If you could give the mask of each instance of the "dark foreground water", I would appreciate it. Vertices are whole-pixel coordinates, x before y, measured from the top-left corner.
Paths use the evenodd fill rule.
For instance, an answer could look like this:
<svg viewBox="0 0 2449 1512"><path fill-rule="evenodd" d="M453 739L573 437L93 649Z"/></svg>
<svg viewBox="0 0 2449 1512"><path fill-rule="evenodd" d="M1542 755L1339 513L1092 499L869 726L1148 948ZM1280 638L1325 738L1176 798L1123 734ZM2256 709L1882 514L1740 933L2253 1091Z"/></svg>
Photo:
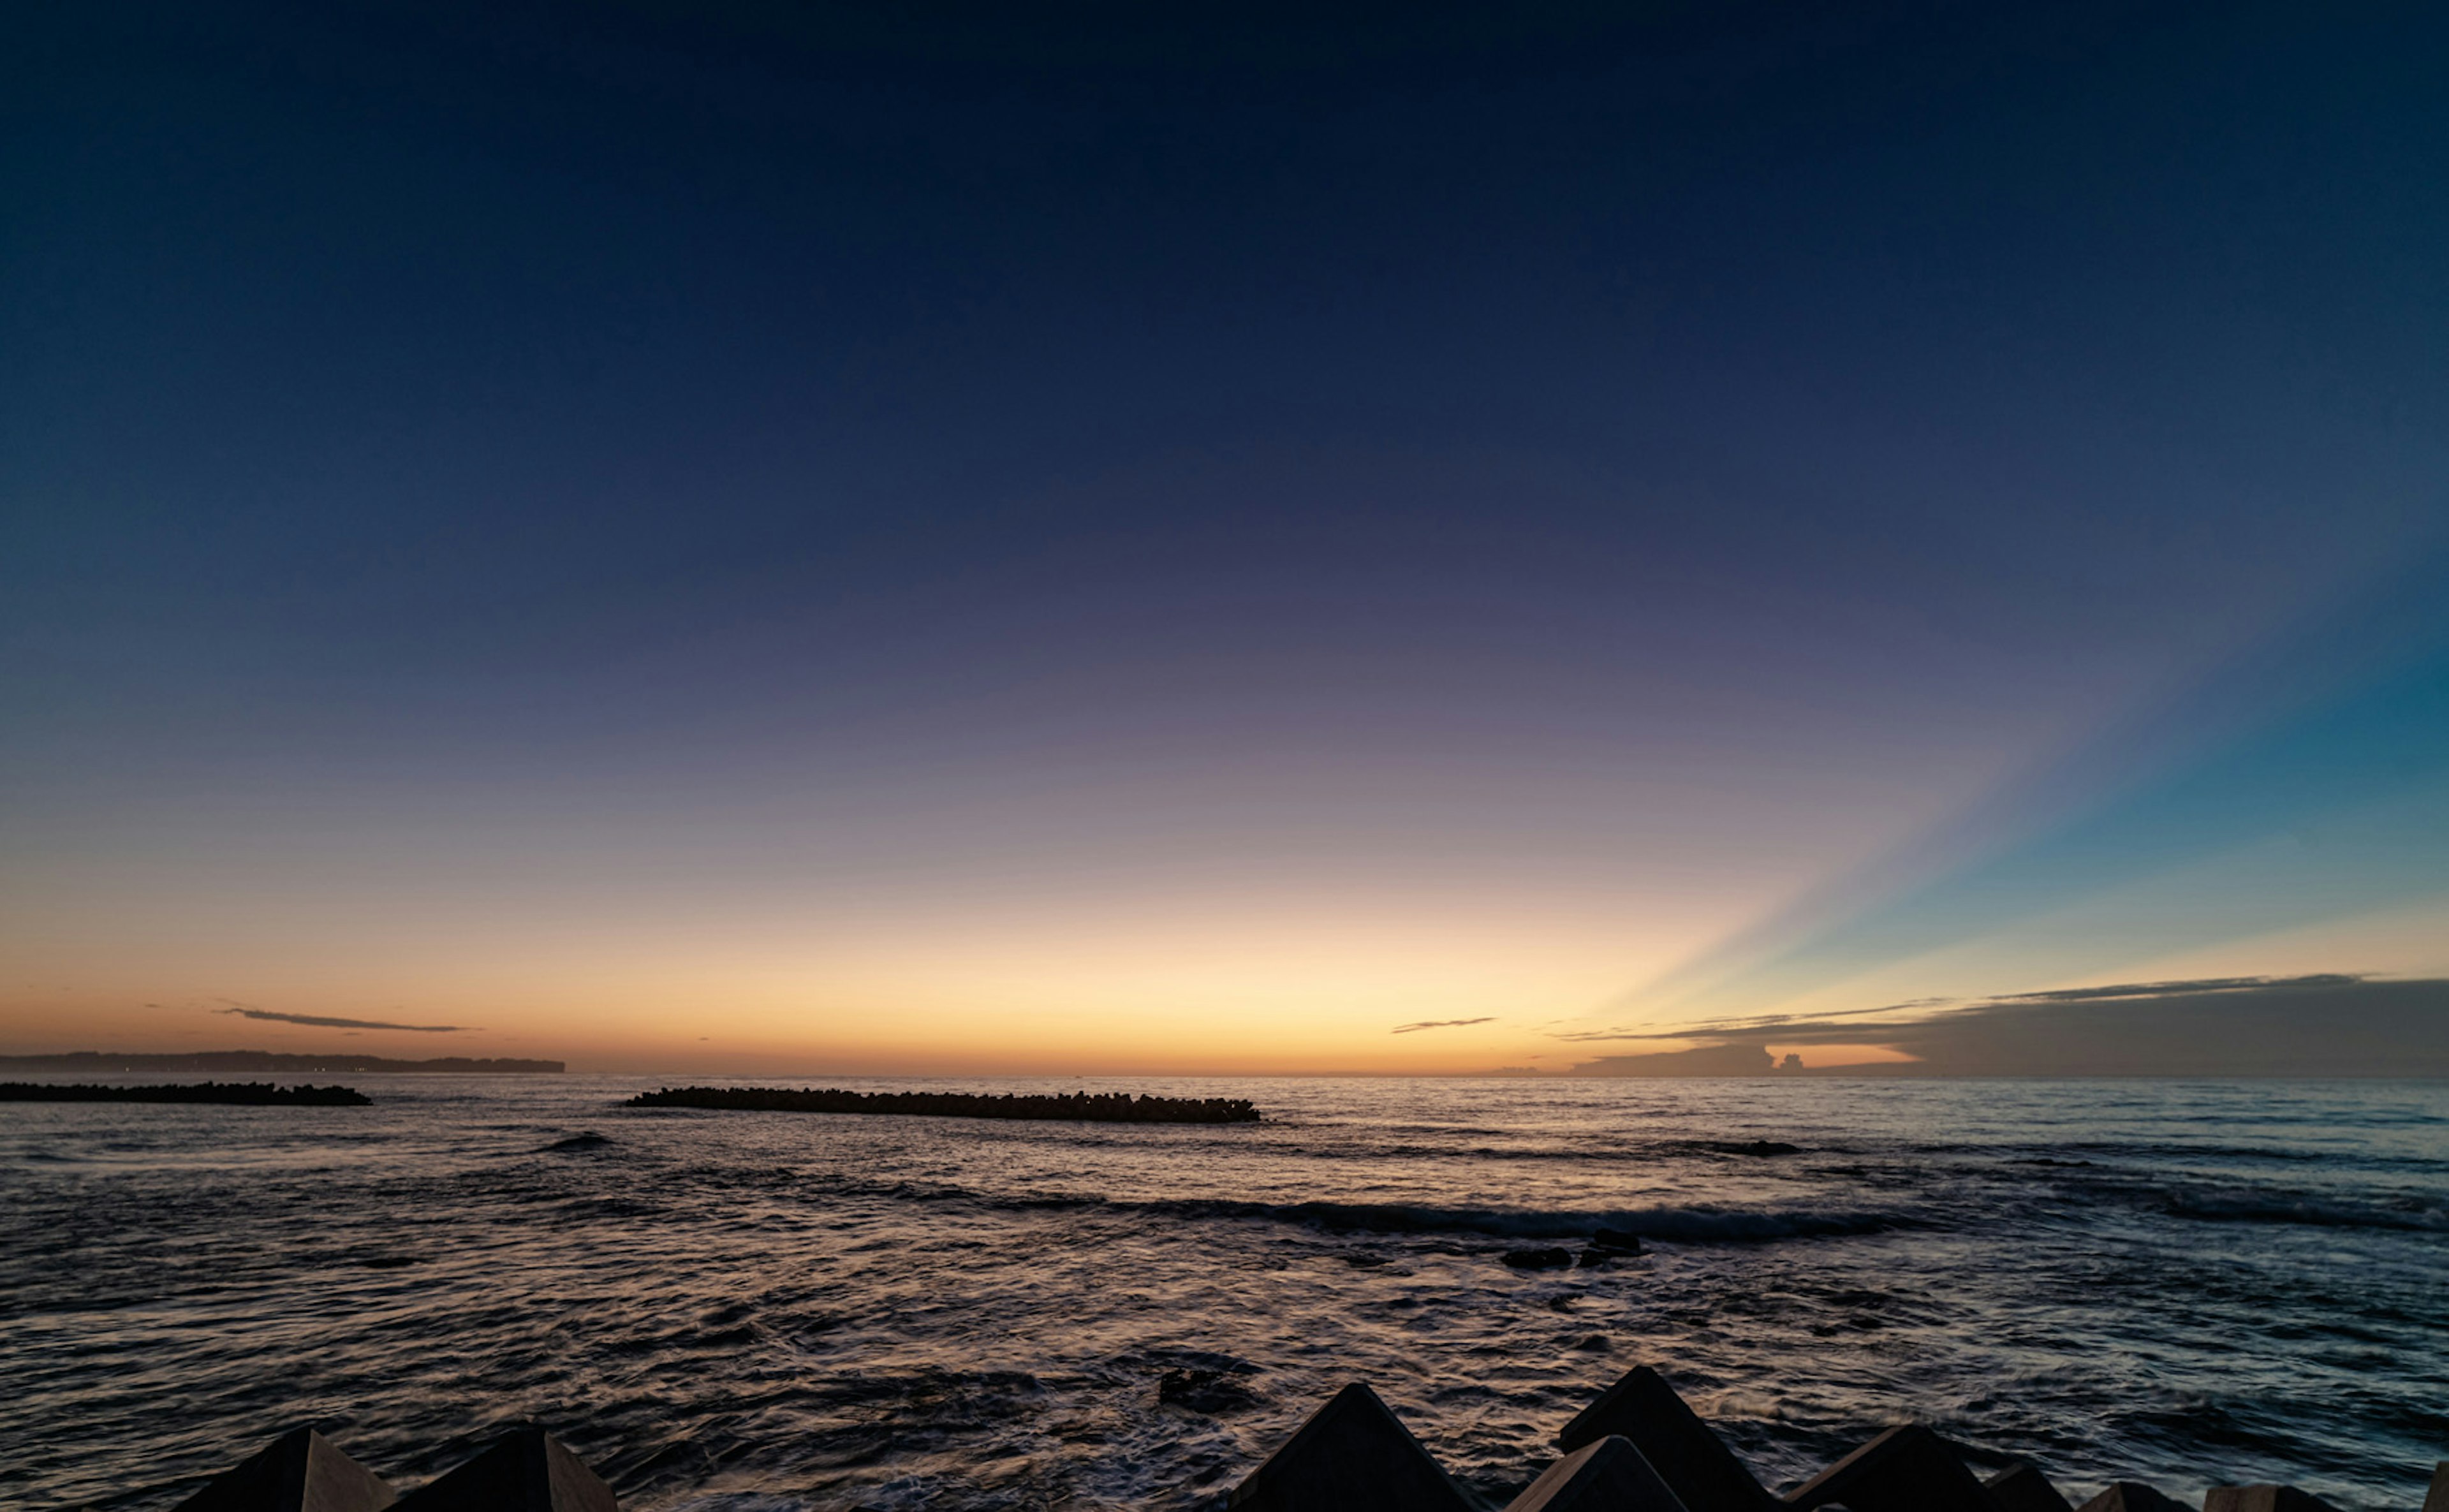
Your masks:
<svg viewBox="0 0 2449 1512"><path fill-rule="evenodd" d="M1542 1464L1545 1440L1594 1391L1634 1362L1656 1362L1773 1486L1793 1482L1885 1424L1918 1419L1980 1447L2034 1458L2078 1499L2114 1475L2193 1497L2214 1481L2292 1480L2352 1508L2412 1508L2449 1441L2449 1087L2438 1083L1133 1081L1144 1091L1253 1096L1271 1116L1262 1126L1167 1128L617 1109L637 1081L371 1078L364 1110L10 1105L0 1126L0 1503L158 1508L285 1426L310 1420L400 1485L446 1468L504 1425L533 1419L563 1434L636 1508L1195 1507L1215 1500L1345 1380L1370 1380L1466 1482L1499 1502ZM1515 1273L1501 1252L1603 1224L1646 1234L1655 1254L1599 1271ZM1210 1372L1186 1405L1159 1401L1167 1371ZM1780 1157L1719 1149L1763 1139L1802 1147ZM1051 1090L1049 1082L889 1083Z"/></svg>

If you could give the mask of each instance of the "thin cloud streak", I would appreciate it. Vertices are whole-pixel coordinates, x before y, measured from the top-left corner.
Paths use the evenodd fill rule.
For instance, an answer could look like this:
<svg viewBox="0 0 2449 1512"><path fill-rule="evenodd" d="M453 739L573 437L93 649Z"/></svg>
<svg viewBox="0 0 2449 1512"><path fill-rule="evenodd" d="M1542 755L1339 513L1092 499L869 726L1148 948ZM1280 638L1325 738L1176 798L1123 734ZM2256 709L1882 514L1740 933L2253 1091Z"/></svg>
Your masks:
<svg viewBox="0 0 2449 1512"><path fill-rule="evenodd" d="M470 1032L470 1026L413 1024L338 1017L299 1014L268 1010L241 1005L235 1005L210 1011L265 1022L284 1023L310 1026L400 1031L425 1033L453 1033Z"/></svg>
<svg viewBox="0 0 2449 1512"><path fill-rule="evenodd" d="M1772 1034L1786 1024L1884 1015L1963 1004L1967 999L1934 997L1857 1009L1836 1010L1822 1014L1764 1014L1707 1021L1677 1028L1639 1030L1616 1027L1600 1030L1558 1032L1551 1038L1571 1042L1684 1040Z"/></svg>
<svg viewBox="0 0 2449 1512"><path fill-rule="evenodd" d="M2185 980L2017 993L1990 1000L2000 1003L2065 1003L2183 995L2210 992L2265 990L2275 987L2307 988L2346 986L2366 980L2362 974L2325 973L2288 978L2248 977Z"/></svg>
<svg viewBox="0 0 2449 1512"><path fill-rule="evenodd" d="M1440 1021L1423 1021L1396 1026L1391 1032L1395 1034L1404 1034L1437 1028L1465 1026L1495 1022L1495 1015L1473 1018Z"/></svg>

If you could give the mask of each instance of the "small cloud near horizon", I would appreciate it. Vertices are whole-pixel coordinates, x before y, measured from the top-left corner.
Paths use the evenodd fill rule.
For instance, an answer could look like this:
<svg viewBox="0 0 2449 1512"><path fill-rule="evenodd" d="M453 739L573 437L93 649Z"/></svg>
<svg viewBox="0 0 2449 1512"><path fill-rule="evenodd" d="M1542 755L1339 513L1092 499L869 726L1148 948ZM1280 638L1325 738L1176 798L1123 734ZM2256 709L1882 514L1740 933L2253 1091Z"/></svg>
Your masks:
<svg viewBox="0 0 2449 1512"><path fill-rule="evenodd" d="M1440 1021L1422 1021L1396 1026L1391 1032L1395 1034L1403 1034L1437 1028L1464 1026L1495 1022L1496 1015L1473 1018Z"/></svg>
<svg viewBox="0 0 2449 1512"><path fill-rule="evenodd" d="M243 1017L256 1021L292 1024L310 1026L362 1030L366 1029L429 1033L453 1033L471 1032L470 1026L415 1024L338 1017L299 1014L261 1009L246 1005L234 1004L228 1006L210 1010L217 1013Z"/></svg>
<svg viewBox="0 0 2449 1512"><path fill-rule="evenodd" d="M1765 1014L1708 1021L1666 1030L1616 1028L1559 1033L1551 1037L1567 1042L1638 1040L1642 1041L1750 1038L1772 1034L1791 1024L1814 1025L1843 1019L1873 1017L1960 1005L1969 1001L2012 1002L2014 998L1988 998L1977 1000L1942 997L1930 997L1862 1008L1837 1010L1817 1014ZM2121 994L2125 988L2085 989Z"/></svg>

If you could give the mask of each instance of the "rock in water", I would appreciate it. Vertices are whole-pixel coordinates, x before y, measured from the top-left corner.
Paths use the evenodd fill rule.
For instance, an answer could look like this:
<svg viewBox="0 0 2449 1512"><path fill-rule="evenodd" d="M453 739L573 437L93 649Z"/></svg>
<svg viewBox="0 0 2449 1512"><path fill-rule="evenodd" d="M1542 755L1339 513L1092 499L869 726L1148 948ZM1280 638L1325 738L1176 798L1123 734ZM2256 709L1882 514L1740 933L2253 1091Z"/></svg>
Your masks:
<svg viewBox="0 0 2449 1512"><path fill-rule="evenodd" d="M2080 1512L2194 1512L2192 1506L2169 1497L2145 1483L2116 1481L2082 1505Z"/></svg>
<svg viewBox="0 0 2449 1512"><path fill-rule="evenodd" d="M609 1487L563 1445L541 1428L526 1428L503 1436L472 1459L399 1500L399 1512L617 1512L617 1502Z"/></svg>
<svg viewBox="0 0 2449 1512"><path fill-rule="evenodd" d="M1367 1386L1356 1382L1341 1390L1272 1456L1230 1493L1225 1505L1253 1512L1472 1512L1472 1503L1422 1446Z"/></svg>
<svg viewBox="0 0 2449 1512"><path fill-rule="evenodd" d="M1800 1510L1841 1502L1852 1512L1993 1512L1988 1494L1953 1449L1927 1427L1910 1425L1886 1430L1784 1498L1788 1505Z"/></svg>
<svg viewBox="0 0 2449 1512"><path fill-rule="evenodd" d="M1233 1378L1231 1370L1185 1367L1165 1371L1159 1382L1159 1403L1210 1415L1244 1409L1257 1403L1258 1397Z"/></svg>
<svg viewBox="0 0 2449 1512"><path fill-rule="evenodd" d="M1645 1253L1640 1236L1626 1232L1602 1227L1596 1230L1589 1245L1581 1254L1579 1263L1586 1268L1596 1268L1615 1259L1637 1257Z"/></svg>
<svg viewBox="0 0 2449 1512"><path fill-rule="evenodd" d="M2027 1462L2015 1464L1982 1483L1999 1512L2073 1512L2072 1505L2036 1466Z"/></svg>
<svg viewBox="0 0 2449 1512"><path fill-rule="evenodd" d="M2438 1463L2421 1512L2449 1512L2449 1460Z"/></svg>
<svg viewBox="0 0 2449 1512"><path fill-rule="evenodd" d="M389 1484L310 1428L299 1428L281 1436L261 1450L219 1476L181 1503L175 1512L374 1512L393 1505L397 1497Z"/></svg>
<svg viewBox="0 0 2449 1512"><path fill-rule="evenodd" d="M1557 1436L1556 1443L1567 1451L1577 1450L1611 1434L1627 1438L1688 1512L1764 1512L1777 1502L1651 1367L1636 1367L1581 1412Z"/></svg>
<svg viewBox="0 0 2449 1512"><path fill-rule="evenodd" d="M1620 1435L1610 1435L1557 1461L1508 1506L1505 1512L1687 1512L1686 1508L1631 1443Z"/></svg>
<svg viewBox="0 0 2449 1512"><path fill-rule="evenodd" d="M2324 1501L2291 1485L2254 1484L2250 1485L2215 1487L2207 1492L2204 1512L2336 1512Z"/></svg>
<svg viewBox="0 0 2449 1512"><path fill-rule="evenodd" d="M1515 1269L1552 1269L1566 1268L1573 1265L1573 1254L1560 1247L1521 1249L1505 1252L1502 1257L1503 1264Z"/></svg>

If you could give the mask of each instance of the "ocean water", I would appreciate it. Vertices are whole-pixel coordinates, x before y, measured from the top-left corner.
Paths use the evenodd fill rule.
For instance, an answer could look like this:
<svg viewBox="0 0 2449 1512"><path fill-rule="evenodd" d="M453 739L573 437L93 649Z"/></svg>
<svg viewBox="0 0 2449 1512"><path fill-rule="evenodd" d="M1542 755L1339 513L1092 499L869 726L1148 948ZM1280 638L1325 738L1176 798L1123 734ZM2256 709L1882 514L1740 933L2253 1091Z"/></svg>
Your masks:
<svg viewBox="0 0 2449 1512"><path fill-rule="evenodd" d="M357 1077L365 1110L0 1104L0 1503L160 1509L284 1427L310 1421L399 1486L444 1470L509 1424L544 1423L597 1467L632 1509L1194 1507L1211 1505L1343 1382L1368 1380L1470 1488L1498 1506L1547 1460L1549 1435L1626 1368L1655 1363L1772 1487L1794 1483L1887 1424L1921 1421L1983 1452L2034 1459L2078 1500L2112 1478L2144 1479L2191 1501L2219 1482L2293 1481L2348 1508L2412 1508L2449 1441L2449 1087L2439 1083L1348 1081L1129 1081L1135 1091L1254 1097L1269 1118L1255 1127L1152 1127L620 1109L645 1080ZM1578 1239L1601 1224L1643 1234L1652 1254L1600 1268L1522 1273L1501 1263L1506 1249ZM786 1083L1046 1090L1126 1083L971 1081Z"/></svg>

